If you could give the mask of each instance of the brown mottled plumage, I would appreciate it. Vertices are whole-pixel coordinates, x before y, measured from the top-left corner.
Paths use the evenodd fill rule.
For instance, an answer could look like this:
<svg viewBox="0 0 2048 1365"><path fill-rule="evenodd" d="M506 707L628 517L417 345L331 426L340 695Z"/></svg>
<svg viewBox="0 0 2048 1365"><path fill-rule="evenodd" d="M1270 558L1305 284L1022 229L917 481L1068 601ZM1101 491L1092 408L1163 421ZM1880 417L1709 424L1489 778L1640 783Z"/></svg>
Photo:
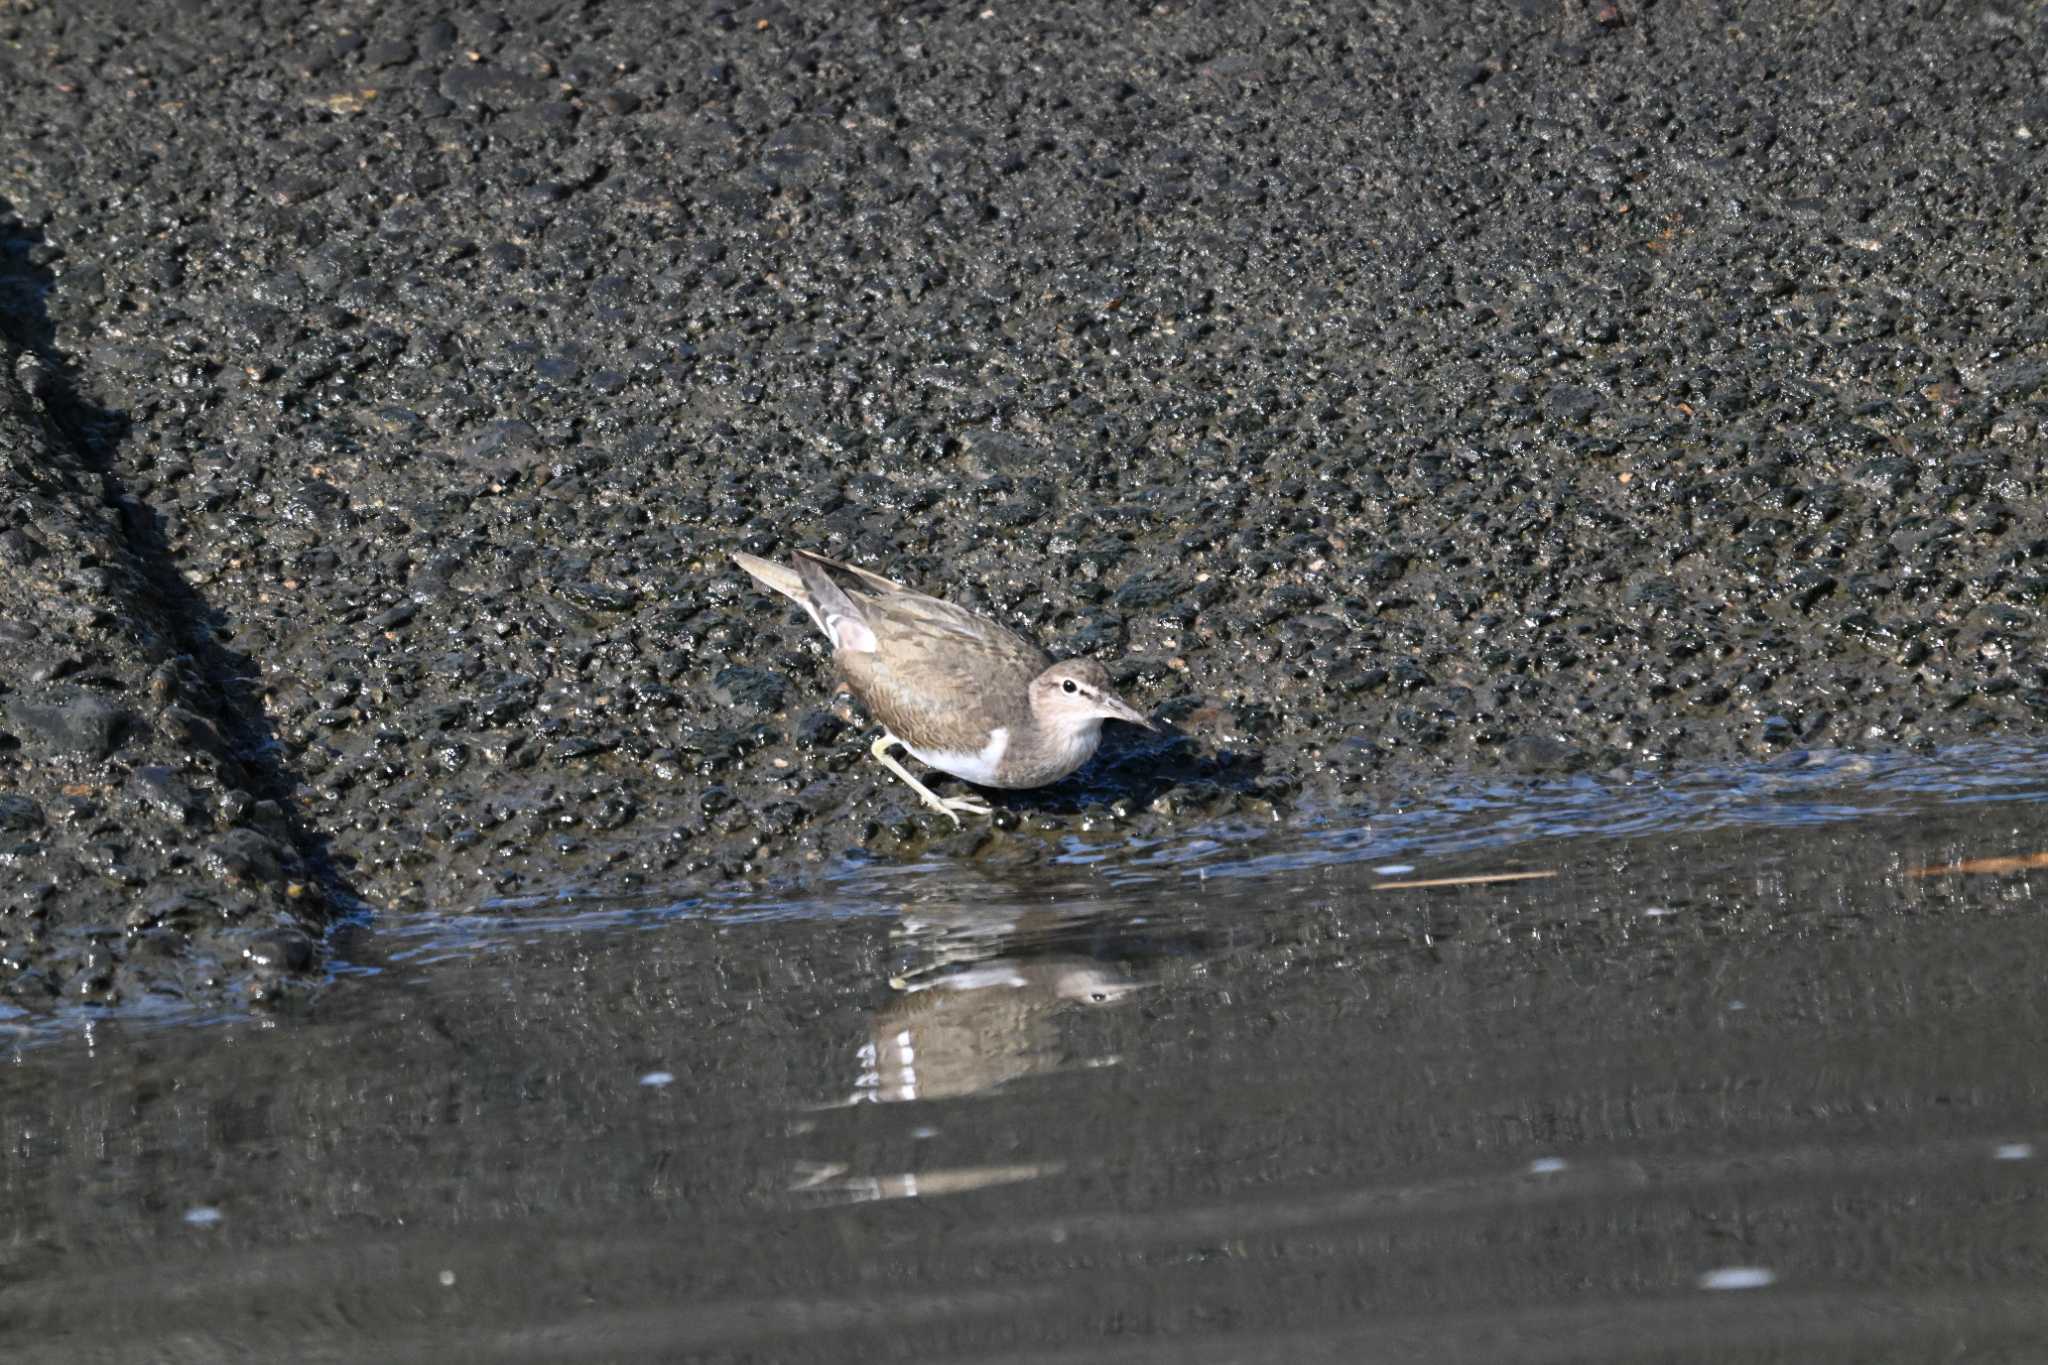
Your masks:
<svg viewBox="0 0 2048 1365"><path fill-rule="evenodd" d="M928 803L946 812L990 813L978 800L936 797L886 753L899 742L921 761L984 786L1024 789L1057 781L1081 766L1098 746L1101 720L1114 717L1151 728L1149 720L1115 696L1107 670L1093 660L1056 661L1022 636L974 612L911 590L879 574L801 551L795 569L737 552L733 560L760 582L803 606L834 646L834 661L852 692L888 731L872 751ZM834 576L853 579L859 586L843 587Z"/></svg>

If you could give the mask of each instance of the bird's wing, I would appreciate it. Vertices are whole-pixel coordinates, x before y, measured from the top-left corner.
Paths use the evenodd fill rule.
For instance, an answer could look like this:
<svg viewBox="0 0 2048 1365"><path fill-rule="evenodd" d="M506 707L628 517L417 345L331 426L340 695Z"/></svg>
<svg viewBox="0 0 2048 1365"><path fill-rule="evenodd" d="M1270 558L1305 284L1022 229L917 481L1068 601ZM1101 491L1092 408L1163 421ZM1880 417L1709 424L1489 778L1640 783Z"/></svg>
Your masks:
<svg viewBox="0 0 2048 1365"><path fill-rule="evenodd" d="M990 619L961 606L922 594L900 592L873 597L861 594L863 604L878 634L907 637L923 635L943 638L951 644L978 643L991 650L1015 652L1037 657L1043 653L1033 644Z"/></svg>
<svg viewBox="0 0 2048 1365"><path fill-rule="evenodd" d="M847 574L858 580L862 586L873 592L884 594L911 592L906 586L872 571L806 550L796 552L799 559L812 561L831 571Z"/></svg>
<svg viewBox="0 0 2048 1365"><path fill-rule="evenodd" d="M912 737L919 746L972 752L981 748L991 727L1017 724L1017 709L1028 706L1028 685L1051 662L1046 654L1026 640L970 612L930 598L898 595L862 603L878 640L874 653L836 655L840 670L862 702L894 734Z"/></svg>
<svg viewBox="0 0 2048 1365"><path fill-rule="evenodd" d="M866 606L875 600L862 595L857 599L840 588L815 557L799 555L797 568L804 587L814 605L813 613L836 651L871 653L877 648L877 636L868 617Z"/></svg>

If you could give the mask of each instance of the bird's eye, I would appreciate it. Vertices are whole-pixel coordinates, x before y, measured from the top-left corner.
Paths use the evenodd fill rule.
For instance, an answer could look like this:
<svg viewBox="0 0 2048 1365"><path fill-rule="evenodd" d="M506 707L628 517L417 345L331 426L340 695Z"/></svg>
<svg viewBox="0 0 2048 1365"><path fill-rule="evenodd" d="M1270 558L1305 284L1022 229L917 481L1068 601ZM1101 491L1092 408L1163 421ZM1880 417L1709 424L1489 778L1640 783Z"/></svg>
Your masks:
<svg viewBox="0 0 2048 1365"><path fill-rule="evenodd" d="M1074 694L1079 690L1076 682L1071 679L1067 679L1062 684L1064 692L1070 694Z"/></svg>

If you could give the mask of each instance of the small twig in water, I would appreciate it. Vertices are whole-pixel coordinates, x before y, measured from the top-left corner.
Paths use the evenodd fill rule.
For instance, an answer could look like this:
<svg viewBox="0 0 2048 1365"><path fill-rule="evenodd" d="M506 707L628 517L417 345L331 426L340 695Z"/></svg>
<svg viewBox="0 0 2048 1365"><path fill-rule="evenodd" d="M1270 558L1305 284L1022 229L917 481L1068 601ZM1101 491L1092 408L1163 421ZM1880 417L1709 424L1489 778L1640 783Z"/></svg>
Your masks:
<svg viewBox="0 0 2048 1365"><path fill-rule="evenodd" d="M1552 878L1557 875L1555 869L1437 878L1374 883L1371 889L1379 891L1402 889L1414 889L1474 885Z"/></svg>
<svg viewBox="0 0 2048 1365"><path fill-rule="evenodd" d="M2048 867L2048 851L2025 855L1971 859L1956 862L1905 869L1904 875L1909 878L1919 878L1956 875L1993 875Z"/></svg>

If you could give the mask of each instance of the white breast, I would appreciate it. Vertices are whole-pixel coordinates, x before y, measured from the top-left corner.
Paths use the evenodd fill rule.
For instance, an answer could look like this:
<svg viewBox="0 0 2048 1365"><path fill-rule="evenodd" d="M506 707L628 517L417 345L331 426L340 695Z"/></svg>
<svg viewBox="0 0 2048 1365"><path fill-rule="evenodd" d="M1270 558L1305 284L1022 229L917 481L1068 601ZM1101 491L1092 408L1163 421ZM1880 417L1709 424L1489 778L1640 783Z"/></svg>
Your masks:
<svg viewBox="0 0 2048 1365"><path fill-rule="evenodd" d="M998 768L1008 747L1010 735L1007 728L998 727L992 730L988 741L980 750L967 752L919 748L904 744L905 748L920 762L972 783L994 786L1001 785L997 780Z"/></svg>

